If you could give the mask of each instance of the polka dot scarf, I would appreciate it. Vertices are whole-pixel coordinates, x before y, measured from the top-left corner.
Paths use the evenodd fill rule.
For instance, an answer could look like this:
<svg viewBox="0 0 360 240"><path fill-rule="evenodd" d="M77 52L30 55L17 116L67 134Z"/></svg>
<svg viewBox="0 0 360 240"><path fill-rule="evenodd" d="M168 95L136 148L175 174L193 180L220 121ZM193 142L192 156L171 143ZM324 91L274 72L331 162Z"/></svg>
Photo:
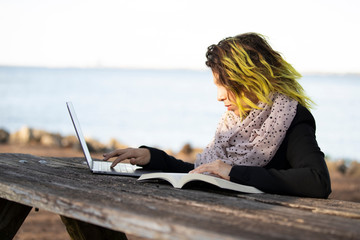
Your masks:
<svg viewBox="0 0 360 240"><path fill-rule="evenodd" d="M264 103L259 103L260 109L253 109L243 121L232 111L227 111L222 117L218 125L213 141L206 147L202 153L198 154L194 167L220 159L231 166L236 165L257 166L262 167L269 163L275 154L281 144L292 121L295 116L298 102L287 97L287 96L277 93L272 96L273 103L271 106Z"/></svg>

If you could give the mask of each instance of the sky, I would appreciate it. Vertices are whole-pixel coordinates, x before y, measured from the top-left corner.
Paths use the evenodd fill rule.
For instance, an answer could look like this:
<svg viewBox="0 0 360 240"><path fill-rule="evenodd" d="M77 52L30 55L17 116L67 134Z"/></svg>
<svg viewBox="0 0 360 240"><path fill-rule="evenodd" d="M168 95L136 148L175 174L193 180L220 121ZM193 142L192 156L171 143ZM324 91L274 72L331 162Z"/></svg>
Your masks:
<svg viewBox="0 0 360 240"><path fill-rule="evenodd" d="M251 1L233 0L133 0L129 1L113 0L0 0L0 66L86 67L146 68L169 69L205 69L205 53L208 46L218 42L224 38L246 32L257 32L265 35L273 48L281 53L287 61L302 73L360 73L360 65L357 60L360 55L360 33L358 25L360 21L360 1L354 0L293 0L255 0Z"/></svg>

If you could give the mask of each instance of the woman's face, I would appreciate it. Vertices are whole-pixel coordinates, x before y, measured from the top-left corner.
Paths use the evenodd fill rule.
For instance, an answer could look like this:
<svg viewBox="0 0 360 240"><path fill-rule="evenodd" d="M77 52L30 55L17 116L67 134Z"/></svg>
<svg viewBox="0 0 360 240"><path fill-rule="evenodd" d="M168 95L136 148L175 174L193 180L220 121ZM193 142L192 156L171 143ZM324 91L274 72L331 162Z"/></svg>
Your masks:
<svg viewBox="0 0 360 240"><path fill-rule="evenodd" d="M230 91L229 91L222 85L221 85L219 80L217 79L219 78L217 73L213 72L213 76L214 82L217 88L217 100L223 102L228 111L232 111L238 116L240 116L238 107L236 104L236 100L234 94ZM244 93L247 98L254 102L258 102L257 101L256 97L249 93ZM241 105L245 108L251 108L246 104L240 100Z"/></svg>
<svg viewBox="0 0 360 240"><path fill-rule="evenodd" d="M233 111L238 117L239 115L239 109L237 105L235 103L235 98L231 92L227 90L224 86L219 83L218 79L218 75L217 73L213 73L214 84L216 85L217 89L217 100L223 102L228 111Z"/></svg>

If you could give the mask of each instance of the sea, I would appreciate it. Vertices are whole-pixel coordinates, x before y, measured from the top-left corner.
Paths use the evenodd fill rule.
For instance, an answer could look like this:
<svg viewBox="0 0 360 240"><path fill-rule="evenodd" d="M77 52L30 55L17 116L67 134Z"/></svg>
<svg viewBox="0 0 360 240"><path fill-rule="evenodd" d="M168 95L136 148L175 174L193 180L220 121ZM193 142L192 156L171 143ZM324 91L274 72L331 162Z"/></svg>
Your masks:
<svg viewBox="0 0 360 240"><path fill-rule="evenodd" d="M25 126L60 134L64 136L75 134L66 106L66 101L72 101L85 136L107 143L113 138L124 144L134 147L145 145L178 151L186 144L203 149L213 138L218 121L226 109L216 98L216 88L213 83L211 70L112 69L108 68L51 68L29 67L0 67L0 128L12 133ZM316 104L312 110L317 126L316 134L318 143L323 152L332 159L340 159L360 161L360 113L358 103L360 103L360 75L332 74L304 74L299 81L307 93Z"/></svg>

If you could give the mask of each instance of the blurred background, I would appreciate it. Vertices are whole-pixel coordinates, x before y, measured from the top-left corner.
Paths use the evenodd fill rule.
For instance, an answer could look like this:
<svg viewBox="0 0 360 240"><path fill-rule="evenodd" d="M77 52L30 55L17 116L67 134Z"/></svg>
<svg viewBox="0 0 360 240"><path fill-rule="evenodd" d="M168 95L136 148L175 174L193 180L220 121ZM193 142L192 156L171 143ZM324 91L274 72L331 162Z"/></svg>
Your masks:
<svg viewBox="0 0 360 240"><path fill-rule="evenodd" d="M360 127L357 121L360 117L357 105L360 101L360 69L357 59L360 54L360 34L356 24L360 22L358 1L229 1L163 1L159 0L149 1L140 0L128 1L89 1L1 0L0 5L0 113L0 127L10 132L14 132L25 126L67 135L74 134L65 105L65 101L72 101L77 111L85 135L106 143L112 138L131 146L145 144L178 151L185 143L201 148L207 145L213 136L218 121L225 108L216 101L216 90L213 85L211 71L204 65L206 48L226 37L250 31L264 34L275 49L303 75L301 82L308 94L317 104L313 110L317 123L317 133L319 144L327 156L337 158L360 159L358 151Z"/></svg>
<svg viewBox="0 0 360 240"><path fill-rule="evenodd" d="M229 0L217 1L180 1L164 0L102 1L68 0L56 1L34 0L0 0L0 127L12 133L25 126L66 135L75 134L65 106L65 101L72 101L76 109L85 135L105 143L113 138L127 145L136 146L144 144L177 151L186 143L202 149L212 139L218 121L225 108L216 101L216 90L213 85L211 71L204 65L206 48L226 37L250 31L265 35L274 49L280 52L303 76L300 82L310 96L317 104L312 111L317 121L318 142L326 155L333 158L360 159L359 146L360 127L357 123L360 116L357 105L360 101L360 68L357 59L360 54L360 35L357 25L360 21L358 1L233 1Z"/></svg>
<svg viewBox="0 0 360 240"><path fill-rule="evenodd" d="M85 135L104 144L112 142L114 146L138 146L144 144L177 152L184 149L204 148L211 140L220 117L226 109L216 101L216 91L210 70L205 67L205 53L209 45L219 42L223 38L246 32L257 32L266 36L270 44L304 76L300 82L316 104L312 111L317 123L317 136L319 145L329 159L328 165L332 179L332 198L355 201L360 201L360 170L359 135L360 71L358 59L360 55L360 32L358 27L360 3L356 0L305 0L297 1L275 0L271 1L215 0L133 0L129 1L113 0L0 0L0 144L0 152L23 152L38 155L81 156L81 152L24 145L21 139L12 144L8 135L21 136L27 140L35 137L35 129L50 133L43 135L45 140L40 142L52 146L54 137L74 135L74 131L64 102L72 100ZM68 239L66 231L56 215L41 211L31 213L15 239Z"/></svg>

